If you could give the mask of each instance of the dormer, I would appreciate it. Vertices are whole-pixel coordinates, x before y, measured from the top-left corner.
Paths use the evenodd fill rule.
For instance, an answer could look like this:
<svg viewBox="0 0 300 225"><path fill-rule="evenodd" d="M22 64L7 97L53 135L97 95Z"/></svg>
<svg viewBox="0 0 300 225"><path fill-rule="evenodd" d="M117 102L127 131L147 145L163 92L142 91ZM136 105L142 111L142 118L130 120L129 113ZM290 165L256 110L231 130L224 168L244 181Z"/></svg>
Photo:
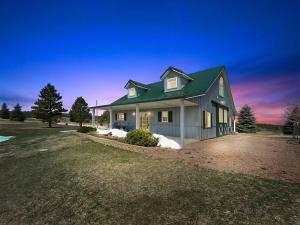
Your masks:
<svg viewBox="0 0 300 225"><path fill-rule="evenodd" d="M124 88L126 88L128 91L128 95L127 93L128 98L134 98L141 95L141 94L147 90L148 90L148 89L147 85L145 85L141 83L131 80L129 80L126 84Z"/></svg>
<svg viewBox="0 0 300 225"><path fill-rule="evenodd" d="M188 82L194 80L182 71L173 67L169 67L161 76L160 78L163 82L164 80L164 91L167 92L179 90L181 90Z"/></svg>

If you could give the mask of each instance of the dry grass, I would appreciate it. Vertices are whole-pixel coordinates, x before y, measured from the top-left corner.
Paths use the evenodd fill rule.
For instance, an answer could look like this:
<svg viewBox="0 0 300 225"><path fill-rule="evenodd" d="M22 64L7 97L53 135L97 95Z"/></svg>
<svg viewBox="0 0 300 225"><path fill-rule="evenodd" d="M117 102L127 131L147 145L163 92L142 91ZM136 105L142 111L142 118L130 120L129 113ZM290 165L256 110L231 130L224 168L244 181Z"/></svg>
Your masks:
<svg viewBox="0 0 300 225"><path fill-rule="evenodd" d="M50 134L50 139L40 140L40 144L53 146L65 141L68 145L57 147L54 151L36 152L23 157L9 156L0 158L0 224L130 224L296 224L299 220L300 196L300 185L249 176L220 172L182 163L156 159L137 153L121 150L85 140L69 134L56 136ZM19 152L31 150L35 150L28 137L29 144L18 150ZM19 141L15 139L7 142L7 146L19 145Z"/></svg>

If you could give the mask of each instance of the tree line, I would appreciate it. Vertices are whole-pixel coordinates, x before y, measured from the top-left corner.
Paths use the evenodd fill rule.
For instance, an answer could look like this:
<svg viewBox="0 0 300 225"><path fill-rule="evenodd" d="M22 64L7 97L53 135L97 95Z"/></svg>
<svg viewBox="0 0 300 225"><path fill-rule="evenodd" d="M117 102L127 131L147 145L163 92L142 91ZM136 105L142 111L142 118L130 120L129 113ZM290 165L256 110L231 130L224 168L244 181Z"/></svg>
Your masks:
<svg viewBox="0 0 300 225"><path fill-rule="evenodd" d="M53 122L56 122L67 110L63 106L62 97L60 94L52 84L48 83L45 87L41 89L37 100L32 107L31 115L34 117L48 123L48 127L52 127ZM244 105L239 112L238 115L237 132L255 133L257 129L255 116L250 106ZM73 122L78 122L81 128L84 122L88 122L91 116L89 111L90 111L87 103L83 97L78 97L73 104L69 113L70 120ZM288 107L286 114L286 121L283 127L283 132L286 134L291 134L296 131L299 132L298 130L300 125L300 106L296 104ZM24 121L26 112L23 112L20 104L16 104L11 112L9 110L6 103L3 103L0 112L0 117L4 119L10 119L16 121ZM106 110L99 119L99 123L109 122L109 114Z"/></svg>
<svg viewBox="0 0 300 225"><path fill-rule="evenodd" d="M44 122L48 122L48 127L52 127L53 123L57 121L67 110L63 106L62 97L60 94L52 84L48 83L45 87L41 89L37 100L32 107L31 115L35 118L40 119ZM90 116L88 104L86 102L83 97L78 97L73 104L71 109L69 113L70 120L74 122L78 122L81 128L83 123L89 120ZM3 103L0 112L0 117L4 119L10 119L16 121L25 121L25 115L18 103L10 113L6 103Z"/></svg>

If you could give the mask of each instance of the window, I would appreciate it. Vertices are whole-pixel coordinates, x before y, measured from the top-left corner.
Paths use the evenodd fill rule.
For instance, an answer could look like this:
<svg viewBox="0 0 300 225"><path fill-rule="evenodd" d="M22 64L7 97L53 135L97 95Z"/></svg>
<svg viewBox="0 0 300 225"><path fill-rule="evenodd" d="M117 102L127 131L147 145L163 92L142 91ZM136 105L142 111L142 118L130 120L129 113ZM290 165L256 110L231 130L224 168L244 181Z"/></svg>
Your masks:
<svg viewBox="0 0 300 225"><path fill-rule="evenodd" d="M219 123L223 123L224 121L223 117L224 118L223 112L223 108L219 108Z"/></svg>
<svg viewBox="0 0 300 225"><path fill-rule="evenodd" d="M120 121L124 121L125 119L124 113L117 113L117 120Z"/></svg>
<svg viewBox="0 0 300 225"><path fill-rule="evenodd" d="M163 112L158 112L158 122L171 123L173 120L173 112L171 111L161 111Z"/></svg>
<svg viewBox="0 0 300 225"><path fill-rule="evenodd" d="M210 112L204 111L204 128L212 128L212 114Z"/></svg>
<svg viewBox="0 0 300 225"><path fill-rule="evenodd" d="M167 79L166 83L167 81L167 89L173 89L177 88L177 77L174 77L172 78Z"/></svg>
<svg viewBox="0 0 300 225"><path fill-rule="evenodd" d="M228 121L228 112L225 108L224 111L224 123L226 123L227 125Z"/></svg>
<svg viewBox="0 0 300 225"><path fill-rule="evenodd" d="M134 88L129 88L128 91L128 96L131 97L136 96L136 89Z"/></svg>
<svg viewBox="0 0 300 225"><path fill-rule="evenodd" d="M163 111L162 114L162 120L160 121L165 122L169 122L168 113L168 111Z"/></svg>
<svg viewBox="0 0 300 225"><path fill-rule="evenodd" d="M224 97L224 80L222 76L219 80L219 96Z"/></svg>

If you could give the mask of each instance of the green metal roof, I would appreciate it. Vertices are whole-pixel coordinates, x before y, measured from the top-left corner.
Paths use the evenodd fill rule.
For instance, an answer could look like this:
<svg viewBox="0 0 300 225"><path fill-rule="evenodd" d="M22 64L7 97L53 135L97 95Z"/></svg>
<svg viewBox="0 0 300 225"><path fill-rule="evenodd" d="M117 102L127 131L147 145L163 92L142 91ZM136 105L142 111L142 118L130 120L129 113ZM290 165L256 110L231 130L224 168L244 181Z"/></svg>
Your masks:
<svg viewBox="0 0 300 225"><path fill-rule="evenodd" d="M126 86L130 83L138 87L145 88L143 89L148 89L150 88L146 85L136 81L130 79L126 84L125 87L126 89Z"/></svg>
<svg viewBox="0 0 300 225"><path fill-rule="evenodd" d="M123 105L139 103L165 100L169 99L184 98L200 95L205 93L215 80L224 68L224 66L220 66L190 74L186 74L194 80L188 82L181 90L166 92L164 92L164 81L148 84L146 85L148 89L138 97L130 98L126 95L115 101L109 105L104 106L110 106Z"/></svg>

